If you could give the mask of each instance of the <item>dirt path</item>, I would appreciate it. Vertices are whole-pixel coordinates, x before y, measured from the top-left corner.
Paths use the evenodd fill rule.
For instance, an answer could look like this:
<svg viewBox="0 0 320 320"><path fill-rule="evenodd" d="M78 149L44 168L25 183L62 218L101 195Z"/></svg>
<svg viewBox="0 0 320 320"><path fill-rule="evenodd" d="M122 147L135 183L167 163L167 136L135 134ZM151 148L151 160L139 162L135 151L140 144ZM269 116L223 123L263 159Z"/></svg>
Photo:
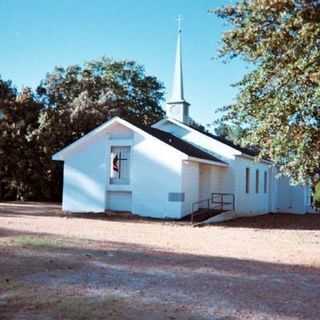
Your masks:
<svg viewBox="0 0 320 320"><path fill-rule="evenodd" d="M35 204L0 204L0 319L201 319L225 320L242 319L319 319L320 309L320 216L298 217L299 227L297 231L297 220L287 216L279 218L270 216L232 222L223 226L212 226L199 229L178 223L104 218L86 219L82 217L70 218L63 216L58 206Z"/></svg>

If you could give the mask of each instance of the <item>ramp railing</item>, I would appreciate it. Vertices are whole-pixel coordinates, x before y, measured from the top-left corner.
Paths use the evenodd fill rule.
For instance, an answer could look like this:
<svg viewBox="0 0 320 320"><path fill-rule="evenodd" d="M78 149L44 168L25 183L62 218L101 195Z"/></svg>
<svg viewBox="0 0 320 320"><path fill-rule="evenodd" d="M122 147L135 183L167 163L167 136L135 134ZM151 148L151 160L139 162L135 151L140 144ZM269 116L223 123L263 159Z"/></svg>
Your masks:
<svg viewBox="0 0 320 320"><path fill-rule="evenodd" d="M220 211L229 210L235 210L235 195L232 193L211 193L211 198L197 201L192 204L191 218L191 222L193 225L195 216L200 214L203 213L203 210L222 210Z"/></svg>
<svg viewBox="0 0 320 320"><path fill-rule="evenodd" d="M192 205L191 220L192 225L194 221L194 217L199 210L201 209L205 209L209 210L210 208L210 199L204 199L193 203ZM205 206L202 206L203 205Z"/></svg>
<svg viewBox="0 0 320 320"><path fill-rule="evenodd" d="M225 210L227 209L235 211L235 197L234 193L212 193L211 196L211 202L214 206L215 209L218 209Z"/></svg>

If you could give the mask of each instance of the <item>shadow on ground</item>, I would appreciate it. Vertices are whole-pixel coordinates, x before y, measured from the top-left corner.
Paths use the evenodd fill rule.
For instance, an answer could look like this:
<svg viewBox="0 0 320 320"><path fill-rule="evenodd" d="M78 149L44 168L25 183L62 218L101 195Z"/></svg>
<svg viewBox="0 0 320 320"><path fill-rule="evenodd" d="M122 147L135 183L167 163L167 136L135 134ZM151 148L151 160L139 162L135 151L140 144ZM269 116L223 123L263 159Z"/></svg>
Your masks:
<svg viewBox="0 0 320 320"><path fill-rule="evenodd" d="M241 228L264 229L270 229L293 230L320 230L320 214L309 214L301 215L281 213L275 214L269 214L252 217L238 218L238 219L219 224L219 226L230 228Z"/></svg>
<svg viewBox="0 0 320 320"><path fill-rule="evenodd" d="M5 203L0 203L0 216L13 217L21 217L21 215L39 217L64 217L72 219L89 219L114 222L137 223L147 223L151 224L156 223L160 224L191 225L189 217L179 220L172 220L145 218L125 212L88 213L66 213L61 210L61 205L52 203L22 202L9 202ZM217 227L234 228L268 229L295 230L320 230L320 214L314 214L298 215L292 214L281 213L277 214L267 214L254 217L241 218L223 223L209 226L213 228Z"/></svg>
<svg viewBox="0 0 320 320"><path fill-rule="evenodd" d="M153 223L166 224L171 223L177 225L190 225L190 221L183 220L163 219L149 218L143 217L126 212L112 212L112 211L97 213L90 212L86 213L71 213L62 211L60 204L50 203L22 202L16 201L18 202L12 202L0 203L0 217L19 217L23 216L46 217L63 217L73 219L88 219L106 221L115 222L138 223Z"/></svg>
<svg viewBox="0 0 320 320"><path fill-rule="evenodd" d="M74 240L44 235L13 234L16 240L8 246L0 246L1 253L0 276L0 313L3 319L21 318L44 319L89 319L199 319L224 320L247 319L319 319L320 272L318 268L295 266L224 257L181 254L158 250L146 246L114 242L99 242L84 240ZM10 235L10 231L2 228L0 233Z"/></svg>

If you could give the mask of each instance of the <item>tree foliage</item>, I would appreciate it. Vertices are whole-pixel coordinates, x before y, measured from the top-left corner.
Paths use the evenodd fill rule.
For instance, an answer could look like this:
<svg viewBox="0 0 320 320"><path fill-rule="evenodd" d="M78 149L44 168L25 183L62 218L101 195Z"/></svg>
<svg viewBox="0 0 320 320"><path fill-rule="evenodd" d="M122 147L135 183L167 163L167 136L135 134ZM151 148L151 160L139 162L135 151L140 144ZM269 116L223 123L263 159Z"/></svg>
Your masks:
<svg viewBox="0 0 320 320"><path fill-rule="evenodd" d="M16 90L9 81L4 81L0 79L0 162L1 166L0 171L0 199L33 199L38 195L42 195L43 186L44 182L42 178L46 172L42 172L41 157L38 149L32 136L33 131L38 127L38 116L42 107L34 98L31 89L25 87L19 95Z"/></svg>
<svg viewBox="0 0 320 320"><path fill-rule="evenodd" d="M282 172L289 175L296 181L304 181L319 168L320 160L320 111L319 107L320 97L320 1L314 0L242 0L232 5L221 8L216 11L217 15L229 22L232 28L223 34L223 45L221 49L221 56L229 58L240 57L251 63L254 68L237 84L239 88L239 95L236 103L224 108L225 113L222 120L247 128L245 142L261 146L261 156L267 156L279 164Z"/></svg>
<svg viewBox="0 0 320 320"><path fill-rule="evenodd" d="M38 133L42 139L50 140L51 153L80 137L99 125L115 116L119 116L132 122L137 122L144 125L148 125L157 121L163 117L163 111L159 104L163 98L163 86L156 78L145 74L143 67L131 61L115 61L105 58L100 60L88 62L84 66L74 65L67 68L56 67L52 73L47 74L46 78L41 83L37 90L41 100L47 107L42 114L40 120L40 128Z"/></svg>
<svg viewBox="0 0 320 320"><path fill-rule="evenodd" d="M119 116L133 122L148 125L162 118L164 113L159 104L163 98L163 86L155 77L146 75L142 66L130 61L115 61L105 58L100 60L88 62L83 66L76 65L65 68L57 67L41 82L35 95L30 89L25 89L20 93L8 82L0 80L0 199L5 200L23 199L28 200L58 200L61 181L61 164L51 160L52 155L62 148L114 116Z"/></svg>
<svg viewBox="0 0 320 320"><path fill-rule="evenodd" d="M227 139L234 143L236 145L241 145L241 140L242 142L243 137L245 137L246 133L247 130L244 129L240 126L235 125L226 123L224 122L219 122L219 124L214 128L215 134L219 136Z"/></svg>

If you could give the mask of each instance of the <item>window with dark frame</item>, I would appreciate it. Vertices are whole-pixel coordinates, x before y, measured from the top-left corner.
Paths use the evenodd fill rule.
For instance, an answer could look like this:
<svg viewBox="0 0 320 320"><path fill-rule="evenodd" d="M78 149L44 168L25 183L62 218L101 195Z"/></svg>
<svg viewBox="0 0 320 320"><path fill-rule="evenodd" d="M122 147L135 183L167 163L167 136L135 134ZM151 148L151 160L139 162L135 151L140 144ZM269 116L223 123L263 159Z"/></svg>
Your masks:
<svg viewBox="0 0 320 320"><path fill-rule="evenodd" d="M259 171L257 168L256 173L256 193L259 193Z"/></svg>
<svg viewBox="0 0 320 320"><path fill-rule="evenodd" d="M264 173L264 193L267 193L268 181L268 174L266 170Z"/></svg>
<svg viewBox="0 0 320 320"><path fill-rule="evenodd" d="M250 168L246 168L245 175L245 192L248 193L250 192Z"/></svg>
<svg viewBox="0 0 320 320"><path fill-rule="evenodd" d="M111 166L110 183L113 184L129 184L130 168L130 147L122 147L112 146L111 149Z"/></svg>

